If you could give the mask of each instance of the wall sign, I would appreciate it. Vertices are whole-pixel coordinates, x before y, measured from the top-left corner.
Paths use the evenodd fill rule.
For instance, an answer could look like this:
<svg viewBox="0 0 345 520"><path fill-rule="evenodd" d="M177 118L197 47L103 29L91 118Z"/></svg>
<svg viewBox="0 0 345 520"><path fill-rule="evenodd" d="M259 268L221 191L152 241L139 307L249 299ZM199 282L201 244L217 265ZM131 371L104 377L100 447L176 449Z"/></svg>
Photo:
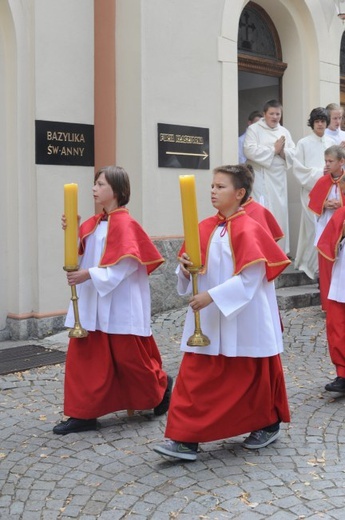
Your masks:
<svg viewBox="0 0 345 520"><path fill-rule="evenodd" d="M86 166L94 166L94 126L86 124L70 123L36 120L35 124L36 144L36 164L61 165Z"/></svg>
<svg viewBox="0 0 345 520"><path fill-rule="evenodd" d="M175 168L209 169L209 129L205 128L158 123L158 167Z"/></svg>

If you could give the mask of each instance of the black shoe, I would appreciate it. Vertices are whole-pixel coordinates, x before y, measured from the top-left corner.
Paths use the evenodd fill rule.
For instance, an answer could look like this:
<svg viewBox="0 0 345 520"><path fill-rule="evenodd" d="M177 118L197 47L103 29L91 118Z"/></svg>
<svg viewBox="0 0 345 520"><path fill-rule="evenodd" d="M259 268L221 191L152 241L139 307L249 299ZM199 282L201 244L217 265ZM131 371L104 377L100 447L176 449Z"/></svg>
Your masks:
<svg viewBox="0 0 345 520"><path fill-rule="evenodd" d="M154 408L154 414L155 416L159 416L164 414L168 411L171 397L171 392L173 383L173 379L172 377L168 375L167 378L167 387L166 389L162 400L161 403Z"/></svg>
<svg viewBox="0 0 345 520"><path fill-rule="evenodd" d="M334 392L345 393L345 378L337 376L332 382L325 385L325 390L332 392Z"/></svg>
<svg viewBox="0 0 345 520"><path fill-rule="evenodd" d="M53 433L61 435L65 435L71 433L86 431L93 430L97 430L97 420L95 419L84 420L84 419L69 418L68 420L62 421L53 428Z"/></svg>

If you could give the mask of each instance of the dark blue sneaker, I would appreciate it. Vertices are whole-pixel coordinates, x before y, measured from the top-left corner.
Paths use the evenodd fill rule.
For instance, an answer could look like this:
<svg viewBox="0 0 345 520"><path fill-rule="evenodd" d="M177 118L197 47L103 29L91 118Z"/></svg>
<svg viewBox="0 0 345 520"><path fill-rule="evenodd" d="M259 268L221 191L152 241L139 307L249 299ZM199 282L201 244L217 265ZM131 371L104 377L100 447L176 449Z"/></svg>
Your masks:
<svg viewBox="0 0 345 520"><path fill-rule="evenodd" d="M278 430L271 432L264 430L260 430L254 431L243 441L243 446L248 449L257 449L262 448L274 442L278 438L280 434L279 428Z"/></svg>

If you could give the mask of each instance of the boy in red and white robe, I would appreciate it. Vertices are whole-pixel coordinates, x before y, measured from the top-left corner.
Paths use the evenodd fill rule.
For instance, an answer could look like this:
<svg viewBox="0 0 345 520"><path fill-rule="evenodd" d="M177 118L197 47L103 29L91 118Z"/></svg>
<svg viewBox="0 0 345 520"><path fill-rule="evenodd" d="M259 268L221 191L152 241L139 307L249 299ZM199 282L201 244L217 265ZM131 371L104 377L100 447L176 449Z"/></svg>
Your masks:
<svg viewBox="0 0 345 520"><path fill-rule="evenodd" d="M335 211L322 234L317 245L320 254L324 257L331 263L332 267L330 286L327 303L326 329L329 352L331 360L335 367L337 376L332 382L326 384L325 389L329 391L345 393L345 286L344 282L345 278L345 206ZM339 187L345 192L345 177L343 177Z"/></svg>
<svg viewBox="0 0 345 520"><path fill-rule="evenodd" d="M281 421L288 422L290 418L282 366L279 354L283 351L282 331L273 281L291 262L269 233L243 210L241 203L245 202L251 190L253 179L245 165L219 167L215 169L211 194L213 206L218 210L217 214L201 222L199 226L203 269L198 277L199 292L190 299L181 345L184 355L171 399L165 435L171 439L153 448L157 453L185 460L196 460L198 443L212 441L251 432L250 436L244 441L244 446L252 450L266 446L278 438ZM178 275L178 291L181 295L191 293L191 284L187 267L191 265L187 252L182 247ZM186 343L195 330L194 312L199 312L202 331L210 340L209 346L191 347Z"/></svg>
<svg viewBox="0 0 345 520"><path fill-rule="evenodd" d="M65 435L69 433L97 429L97 417L121 410L144 410L153 408L156 416L166 412L169 406L172 378L163 371L161 357L151 331L151 302L148 275L165 261L141 226L131 217L125 206L129 200L130 188L128 174L121 167L109 166L97 172L93 189L95 200L104 207L104 213L93 216L81 225L79 233L80 266L78 270L67 274L69 285L77 285L80 323L89 332L86 338L70 338L66 362L65 379L64 414L69 417L67 421L62 421L53 428L53 433ZM74 328L74 315L71 301L65 323L66 327Z"/></svg>
<svg viewBox="0 0 345 520"><path fill-rule="evenodd" d="M325 150L325 175L318 180L309 195L309 209L315 214L315 238L314 245L317 246L318 241L322 233L335 210L344 205L345 201L345 197L342 193L339 187L339 182L343 174L343 168L345 161L345 153L343 148L337 145L333 145ZM332 263L326 258L318 253L319 275L319 284L322 310L327 311L327 299L331 277Z"/></svg>

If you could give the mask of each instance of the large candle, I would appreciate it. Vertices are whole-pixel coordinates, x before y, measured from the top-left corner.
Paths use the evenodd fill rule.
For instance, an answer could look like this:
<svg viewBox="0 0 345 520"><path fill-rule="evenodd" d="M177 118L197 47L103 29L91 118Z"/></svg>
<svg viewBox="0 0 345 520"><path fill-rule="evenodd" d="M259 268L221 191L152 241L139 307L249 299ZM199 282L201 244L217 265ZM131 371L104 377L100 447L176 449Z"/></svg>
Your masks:
<svg viewBox="0 0 345 520"><path fill-rule="evenodd" d="M73 267L77 268L78 264L78 184L64 184L64 212L66 219L67 226L65 230L65 267Z"/></svg>
<svg viewBox="0 0 345 520"><path fill-rule="evenodd" d="M201 267L200 239L198 225L197 204L196 200L195 179L195 175L185 175L179 177L180 185L182 207L185 243L185 249L190 258L190 260L193 264L193 267Z"/></svg>

